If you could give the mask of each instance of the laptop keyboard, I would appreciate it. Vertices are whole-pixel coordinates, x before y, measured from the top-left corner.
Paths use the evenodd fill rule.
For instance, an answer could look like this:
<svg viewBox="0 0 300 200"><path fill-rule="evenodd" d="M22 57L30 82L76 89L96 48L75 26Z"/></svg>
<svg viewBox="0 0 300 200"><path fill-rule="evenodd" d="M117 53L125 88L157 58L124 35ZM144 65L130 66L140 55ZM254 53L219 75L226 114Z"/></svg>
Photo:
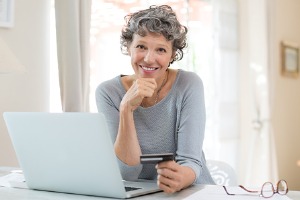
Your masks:
<svg viewBox="0 0 300 200"><path fill-rule="evenodd" d="M133 187L130 187L126 186L125 188L126 192L140 189L142 188Z"/></svg>

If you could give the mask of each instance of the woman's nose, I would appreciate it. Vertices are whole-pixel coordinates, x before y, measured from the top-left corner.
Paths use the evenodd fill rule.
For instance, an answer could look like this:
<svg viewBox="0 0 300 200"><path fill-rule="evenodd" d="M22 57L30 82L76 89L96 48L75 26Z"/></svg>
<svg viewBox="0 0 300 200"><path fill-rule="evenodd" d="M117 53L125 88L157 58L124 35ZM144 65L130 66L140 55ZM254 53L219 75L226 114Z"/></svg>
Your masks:
<svg viewBox="0 0 300 200"><path fill-rule="evenodd" d="M151 51L147 51L146 56L145 54L144 60L145 62L150 63L155 61L155 54Z"/></svg>

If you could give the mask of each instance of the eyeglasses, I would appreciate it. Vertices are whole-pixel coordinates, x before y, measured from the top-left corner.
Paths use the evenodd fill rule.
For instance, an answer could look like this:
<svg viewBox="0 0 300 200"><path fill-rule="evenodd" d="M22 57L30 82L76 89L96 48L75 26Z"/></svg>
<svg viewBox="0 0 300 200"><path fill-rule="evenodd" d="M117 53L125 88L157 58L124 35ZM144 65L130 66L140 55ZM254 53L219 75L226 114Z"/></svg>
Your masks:
<svg viewBox="0 0 300 200"><path fill-rule="evenodd" d="M274 186L271 182L267 182L263 184L261 189L260 191L250 190L245 188L244 186L240 185L238 186L241 188L249 194L255 194L261 193L258 195L265 198L269 198L271 197L275 194L277 193L281 195L286 195L288 192L288 185L286 181L284 180L279 180L276 185L276 188L274 188ZM246 193L242 193L236 192L237 193L232 193L228 191L228 186L226 189L226 186L223 186L224 189L228 196L229 195L239 195L244 194Z"/></svg>

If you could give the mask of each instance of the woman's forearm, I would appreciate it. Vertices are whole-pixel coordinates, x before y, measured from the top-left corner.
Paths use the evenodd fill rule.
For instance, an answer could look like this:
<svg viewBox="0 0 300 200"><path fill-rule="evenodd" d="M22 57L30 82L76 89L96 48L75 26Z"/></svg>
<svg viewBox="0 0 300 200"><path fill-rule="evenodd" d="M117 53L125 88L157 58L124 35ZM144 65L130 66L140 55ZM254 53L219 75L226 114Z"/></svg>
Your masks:
<svg viewBox="0 0 300 200"><path fill-rule="evenodd" d="M140 163L140 159L141 151L137 136L136 130L135 128L133 116L133 112L129 108L128 110L126 105L121 105L120 108L120 117L118 134L114 145L115 151L118 158L123 162L131 166L136 165Z"/></svg>

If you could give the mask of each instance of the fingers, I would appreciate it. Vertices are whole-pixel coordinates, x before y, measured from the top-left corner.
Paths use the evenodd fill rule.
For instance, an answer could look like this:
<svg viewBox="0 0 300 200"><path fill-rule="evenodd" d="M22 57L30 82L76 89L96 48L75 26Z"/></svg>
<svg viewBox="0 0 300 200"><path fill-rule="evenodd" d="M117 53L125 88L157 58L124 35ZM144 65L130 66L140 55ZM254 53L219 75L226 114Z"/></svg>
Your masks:
<svg viewBox="0 0 300 200"><path fill-rule="evenodd" d="M132 87L133 87L135 91L137 96L146 97L151 97L153 94L157 86L156 83L155 79L149 78L140 78L142 79L138 79L135 81L134 82Z"/></svg>
<svg viewBox="0 0 300 200"><path fill-rule="evenodd" d="M159 174L157 178L157 183L160 189L161 188L164 192L169 193L173 193L181 190L182 188L180 186L180 181L176 179L176 176L167 176Z"/></svg>
<svg viewBox="0 0 300 200"><path fill-rule="evenodd" d="M122 106L129 106L129 110L133 111L134 110L140 105L144 98L151 97L153 94L157 86L156 83L155 79L149 78L141 78L135 80L132 85L128 90L124 96L121 103Z"/></svg>
<svg viewBox="0 0 300 200"><path fill-rule="evenodd" d="M167 168L174 171L178 170L178 166L179 167L181 166L174 161L175 160L171 160L169 161L161 162L156 165L156 169L160 169Z"/></svg>
<svg viewBox="0 0 300 200"><path fill-rule="evenodd" d="M163 177L162 178L159 174L158 178L158 182L157 180L158 187L166 193L171 194L181 190L178 186L178 183L174 181L169 181L171 180ZM164 179L166 180L163 180Z"/></svg>
<svg viewBox="0 0 300 200"><path fill-rule="evenodd" d="M180 175L179 168L180 167L176 162L172 161L165 161L167 162L162 162L160 163L156 166L158 175L157 179L157 183L160 189L161 188L164 192L169 193L173 193L181 190L182 188L182 176Z"/></svg>

